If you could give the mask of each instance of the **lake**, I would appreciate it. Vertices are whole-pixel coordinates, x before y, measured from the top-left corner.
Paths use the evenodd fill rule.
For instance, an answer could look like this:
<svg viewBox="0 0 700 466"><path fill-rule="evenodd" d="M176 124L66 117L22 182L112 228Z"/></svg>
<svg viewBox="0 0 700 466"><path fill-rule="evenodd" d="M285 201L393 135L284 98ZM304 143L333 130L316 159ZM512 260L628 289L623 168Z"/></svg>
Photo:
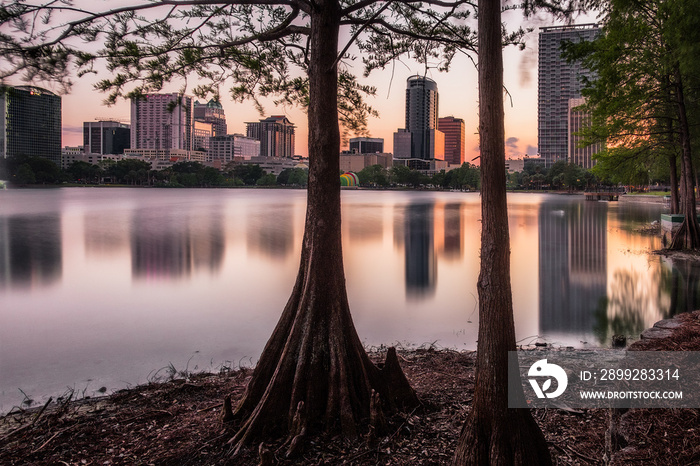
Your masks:
<svg viewBox="0 0 700 466"><path fill-rule="evenodd" d="M112 391L167 376L169 367L179 371L205 370L254 365L291 292L298 267L306 201L305 190L66 188L0 191L0 412L6 412L29 396L36 404L74 388L81 396L96 396L102 386ZM566 346L606 346L615 332L635 336L659 320L697 305L697 269L687 264L675 265L649 252L662 246L658 237L643 234L638 230L660 216L662 205L584 201L582 196L509 194L514 306L517 338L522 345L539 341ZM343 192L343 247L350 307L360 337L367 347L394 344L409 347L432 345L439 348L475 349L478 324L476 285L479 268L480 202L479 193L354 190Z"/></svg>

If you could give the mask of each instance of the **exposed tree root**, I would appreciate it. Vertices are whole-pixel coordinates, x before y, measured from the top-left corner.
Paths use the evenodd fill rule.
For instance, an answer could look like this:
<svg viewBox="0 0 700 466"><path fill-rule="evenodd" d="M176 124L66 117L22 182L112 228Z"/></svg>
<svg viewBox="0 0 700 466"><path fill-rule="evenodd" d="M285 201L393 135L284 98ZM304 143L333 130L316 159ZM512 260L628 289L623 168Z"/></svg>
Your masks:
<svg viewBox="0 0 700 466"><path fill-rule="evenodd" d="M344 283L337 283L339 293L334 297L326 280L324 293L310 292L308 288L317 286L323 273L312 267L306 267L279 322L268 343L254 372L244 397L234 413L227 414L226 400L222 419L239 429L229 442L235 452L255 439L287 435L286 447L288 456L298 453L308 435L321 432L338 432L349 438L357 438L359 426L369 422L373 406L392 412L400 408L412 408L420 403L401 370L395 349L391 347L381 370L370 361L356 333L344 295ZM301 297L302 288L307 288L305 297Z"/></svg>
<svg viewBox="0 0 700 466"><path fill-rule="evenodd" d="M551 458L546 441L540 429L527 409L509 409L503 413L505 419L495 420L491 418L481 416L476 407L470 414L464 426L453 461L454 466L472 465L485 466L528 466L533 465L544 466L551 465Z"/></svg>
<svg viewBox="0 0 700 466"><path fill-rule="evenodd" d="M689 220L687 214L680 227L673 236L669 249L673 250L690 249L696 249L700 248L700 226L697 221Z"/></svg>

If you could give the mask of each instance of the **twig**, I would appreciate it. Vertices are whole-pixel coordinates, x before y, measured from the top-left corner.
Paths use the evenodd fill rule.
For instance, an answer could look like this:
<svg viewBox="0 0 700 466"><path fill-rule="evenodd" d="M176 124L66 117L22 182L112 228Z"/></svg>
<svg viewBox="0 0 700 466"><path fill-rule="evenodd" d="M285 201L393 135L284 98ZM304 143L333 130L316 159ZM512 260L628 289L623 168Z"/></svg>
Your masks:
<svg viewBox="0 0 700 466"><path fill-rule="evenodd" d="M31 425L34 425L39 418L44 412L53 399L54 398L50 397L49 398L45 404L38 413L32 422Z"/></svg>
<svg viewBox="0 0 700 466"><path fill-rule="evenodd" d="M42 449L50 442L56 437L62 433L64 432L62 431L58 431L39 447L33 451L32 450L32 455L37 453L38 452Z"/></svg>
<svg viewBox="0 0 700 466"><path fill-rule="evenodd" d="M579 457L586 460L590 461L594 463L599 463L601 460L598 458L594 458L586 455L577 451L570 447L563 447L567 450Z"/></svg>
<svg viewBox="0 0 700 466"><path fill-rule="evenodd" d="M8 439L14 435L26 429L32 425L33 424L25 424L25 425L18 428L10 432L4 436L0 438L0 443L3 443Z"/></svg>
<svg viewBox="0 0 700 466"><path fill-rule="evenodd" d="M201 410L196 411L196 413L199 413L213 409L219 408L223 406L223 402L215 405L210 406L205 408L199 409Z"/></svg>

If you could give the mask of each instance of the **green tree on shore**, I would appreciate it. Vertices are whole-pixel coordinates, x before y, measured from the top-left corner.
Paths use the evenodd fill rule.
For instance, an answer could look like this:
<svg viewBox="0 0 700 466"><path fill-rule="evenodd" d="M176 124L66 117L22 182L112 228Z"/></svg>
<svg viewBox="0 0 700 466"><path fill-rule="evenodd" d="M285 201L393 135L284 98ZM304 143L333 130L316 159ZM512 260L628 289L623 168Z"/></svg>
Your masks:
<svg viewBox="0 0 700 466"><path fill-rule="evenodd" d="M686 0L609 0L604 3L603 33L594 42L571 44L566 48L569 59L582 60L584 65L598 75L583 91L588 100L585 106L592 114L592 125L584 133L584 143L607 142L607 149L598 155L597 173L630 179L650 178L652 172L658 172L660 163L667 164L671 185L672 209L685 215L684 222L672 241L672 248L700 248L700 227L696 217L693 127L700 123L700 116L689 110L697 97L697 84L700 80L700 36L695 3ZM680 183L677 179L677 159L680 160Z"/></svg>

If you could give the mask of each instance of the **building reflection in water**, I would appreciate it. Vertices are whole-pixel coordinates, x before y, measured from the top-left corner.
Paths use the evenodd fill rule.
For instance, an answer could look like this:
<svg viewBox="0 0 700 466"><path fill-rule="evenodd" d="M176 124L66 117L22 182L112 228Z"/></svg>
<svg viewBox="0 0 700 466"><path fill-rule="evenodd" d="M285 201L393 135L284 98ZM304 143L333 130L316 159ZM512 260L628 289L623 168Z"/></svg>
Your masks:
<svg viewBox="0 0 700 466"><path fill-rule="evenodd" d="M0 283L3 287L18 286L47 286L59 280L62 273L62 234L60 218L56 215L45 215L28 217L22 216L4 217L0 218Z"/></svg>
<svg viewBox="0 0 700 466"><path fill-rule="evenodd" d="M225 250L223 230L220 212L202 211L190 214L172 209L141 209L136 211L132 219L131 236L132 274L136 278L152 280L172 279L189 275L195 270L207 270L211 272L218 272L222 265Z"/></svg>
<svg viewBox="0 0 700 466"><path fill-rule="evenodd" d="M607 204L594 202L576 203L544 203L539 206L539 271L540 333L559 334L588 334L594 330L596 312L606 295L607 259Z"/></svg>
<svg viewBox="0 0 700 466"><path fill-rule="evenodd" d="M444 256L449 259L459 259L462 255L464 247L464 230L462 210L462 203L451 203L444 206Z"/></svg>
<svg viewBox="0 0 700 466"><path fill-rule="evenodd" d="M85 250L88 255L101 256L116 256L129 247L129 226L130 220L127 212L120 213L112 211L113 212L92 212L84 214L85 246Z"/></svg>
<svg viewBox="0 0 700 466"><path fill-rule="evenodd" d="M266 206L265 210L250 214L247 218L247 251L255 252L269 258L282 261L292 254L294 250L294 206L290 204Z"/></svg>
<svg viewBox="0 0 700 466"><path fill-rule="evenodd" d="M434 244L434 204L430 202L410 204L406 207L404 226L405 270L405 276L407 295L414 297L424 296L434 293L437 279L437 268Z"/></svg>

